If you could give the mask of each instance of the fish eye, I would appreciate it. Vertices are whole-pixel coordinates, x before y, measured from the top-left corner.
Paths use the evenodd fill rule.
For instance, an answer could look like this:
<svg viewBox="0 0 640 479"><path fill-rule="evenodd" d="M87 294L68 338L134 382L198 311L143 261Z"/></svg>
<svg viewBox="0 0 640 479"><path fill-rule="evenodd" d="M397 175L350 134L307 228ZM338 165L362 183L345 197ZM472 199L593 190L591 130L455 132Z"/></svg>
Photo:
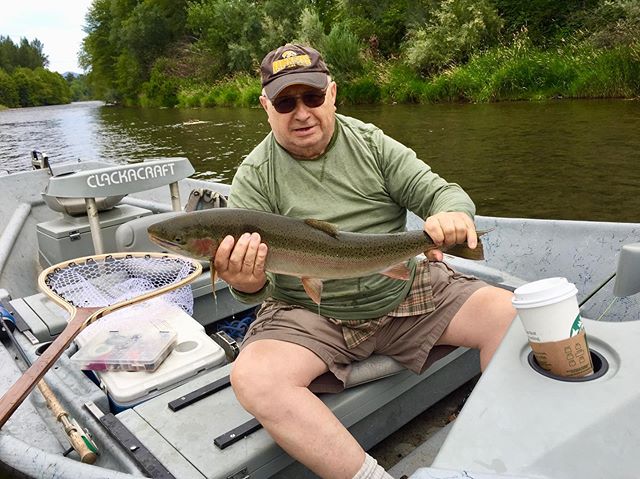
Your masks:
<svg viewBox="0 0 640 479"><path fill-rule="evenodd" d="M174 238L174 242L180 244L184 243L183 242L182 238L181 236L177 236Z"/></svg>

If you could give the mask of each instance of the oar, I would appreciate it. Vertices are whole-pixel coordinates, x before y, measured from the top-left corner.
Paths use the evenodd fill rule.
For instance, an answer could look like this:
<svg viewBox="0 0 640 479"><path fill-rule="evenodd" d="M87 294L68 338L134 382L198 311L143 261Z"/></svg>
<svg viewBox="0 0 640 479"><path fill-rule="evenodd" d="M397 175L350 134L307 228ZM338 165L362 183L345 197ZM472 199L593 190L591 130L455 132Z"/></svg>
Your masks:
<svg viewBox="0 0 640 479"><path fill-rule="evenodd" d="M69 441L72 447L79 455L81 462L85 463L92 464L96 461L98 452L95 444L85 432L75 419L71 418L68 413L62 406L55 394L43 378L37 384L37 386L55 417L63 426ZM14 337L11 329L5 318L12 319L10 313L0 306L0 320L3 327L17 351L29 367L31 363L26 353Z"/></svg>

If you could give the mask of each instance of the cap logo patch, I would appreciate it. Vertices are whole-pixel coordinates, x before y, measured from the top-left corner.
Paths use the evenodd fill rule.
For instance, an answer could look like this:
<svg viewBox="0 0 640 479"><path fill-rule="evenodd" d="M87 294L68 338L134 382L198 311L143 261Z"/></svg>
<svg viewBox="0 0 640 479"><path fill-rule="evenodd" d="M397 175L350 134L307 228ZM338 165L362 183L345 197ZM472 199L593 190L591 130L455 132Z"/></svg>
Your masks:
<svg viewBox="0 0 640 479"><path fill-rule="evenodd" d="M310 66L312 62L308 54L298 55L294 52L290 51L285 51L282 55L283 58L281 60L277 60L272 63L272 70L274 74L284 69L290 68Z"/></svg>

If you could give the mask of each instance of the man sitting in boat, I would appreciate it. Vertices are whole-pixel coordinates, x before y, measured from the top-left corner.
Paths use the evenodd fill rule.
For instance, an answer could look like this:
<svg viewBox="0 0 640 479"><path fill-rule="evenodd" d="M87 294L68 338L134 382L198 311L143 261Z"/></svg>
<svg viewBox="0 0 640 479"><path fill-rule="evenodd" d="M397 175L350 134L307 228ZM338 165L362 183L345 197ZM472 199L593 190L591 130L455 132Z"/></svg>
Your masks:
<svg viewBox="0 0 640 479"><path fill-rule="evenodd" d="M244 159L233 180L229 206L265 211L294 217L323 220L336 225L338 230L365 233L404 232L407 209L425 219L424 230L440 248L429 252L425 261L412 260L408 265L409 281L382 275L324 282L314 303L298 278L264 272L268 249L257 233L248 231L236 242L229 236L220 244L214 263L220 277L227 282L240 302L264 302L244 341L230 377L240 403L257 418L282 448L321 477L335 479L391 477L364 450L319 398L310 392L307 385L328 370L343 382L351 362L364 359L374 353L390 356L415 373L422 373L433 345L463 346L480 349L481 369L486 367L515 315L509 292L455 272L444 263L442 249L466 242L472 249L477 245L473 202L457 184L446 182L406 147L387 136L377 127L336 113L336 84L316 49L289 43L267 54L260 66L263 90L260 99L273 131Z"/></svg>

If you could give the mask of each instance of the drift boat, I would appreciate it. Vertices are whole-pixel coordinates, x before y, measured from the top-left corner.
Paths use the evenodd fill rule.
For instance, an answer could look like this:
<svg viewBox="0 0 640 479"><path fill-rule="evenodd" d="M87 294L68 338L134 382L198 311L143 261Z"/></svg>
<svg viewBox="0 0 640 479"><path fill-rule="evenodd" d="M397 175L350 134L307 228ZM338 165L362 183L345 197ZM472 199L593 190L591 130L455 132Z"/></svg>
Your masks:
<svg viewBox="0 0 640 479"><path fill-rule="evenodd" d="M251 317L253 307L236 302L222 280L212 285L208 270L189 285L188 298L182 303L151 303L135 314L167 321L178 333L167 358L153 371L101 371L86 373L79 368L77 357L91 339L79 336L43 378L70 422L65 428L84 437L92 454L81 455L70 446L64 425L57 421L40 392L35 389L0 430L0 470L17 477L148 477L212 478L315 477L281 450L236 400L227 380L238 344L230 334L235 326ZM31 171L0 176L2 231L0 237L0 299L3 318L0 381L0 393L8 389L66 325L66 312L38 290L37 281L42 268L79 257L103 253L158 251L145 232L150 224L183 211L223 205L229 186L190 178L194 171L186 158L165 158L124 165L94 162L53 165ZM478 228L494 230L484 238L486 260L478 263L447 257L447 261L464 272L509 289L542 277L564 276L577 285L581 295L589 297L582 310L584 317L598 317L606 310L605 320L615 322L631 319L638 310L637 301L627 297L608 308L612 285L609 273L623 245L637 240L640 225L477 217ZM433 352L430 367L421 375L414 375L387 358L375 356L353 366L346 391L337 392L330 377L321 377L310 386L367 450L479 373L478 355L473 349L440 347ZM422 220L409 214L408 229L421 229ZM481 381L497 367L494 360ZM108 316L86 329L97 328ZM445 468L456 469L448 461Z"/></svg>

